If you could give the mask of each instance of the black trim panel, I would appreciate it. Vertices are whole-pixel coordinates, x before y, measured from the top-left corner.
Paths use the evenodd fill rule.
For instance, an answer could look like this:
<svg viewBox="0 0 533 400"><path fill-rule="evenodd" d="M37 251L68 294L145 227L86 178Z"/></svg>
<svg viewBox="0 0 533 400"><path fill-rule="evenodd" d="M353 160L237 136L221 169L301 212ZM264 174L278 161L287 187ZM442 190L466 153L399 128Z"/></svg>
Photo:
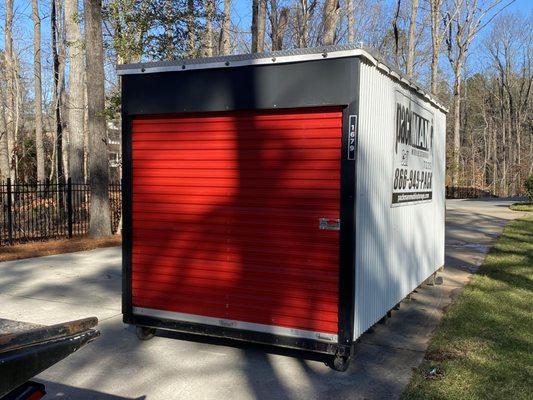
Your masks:
<svg viewBox="0 0 533 400"><path fill-rule="evenodd" d="M131 272L132 259L132 166L131 117L122 114L122 171L123 175L122 180L122 214L123 218L122 235L122 311L125 318L132 314L132 270ZM122 90L122 97L126 95L125 90L123 85Z"/></svg>
<svg viewBox="0 0 533 400"><path fill-rule="evenodd" d="M339 258L339 327L338 331L340 348L342 353L350 354L353 341L354 315L355 283L355 186L356 157L350 160L348 148L350 144L350 116L355 116L358 120L358 99L354 99L343 111L343 120L341 170L340 218L341 222L340 233ZM357 69L353 68L345 79L348 85L354 89L359 87L358 64ZM354 154L357 155L357 147Z"/></svg>
<svg viewBox="0 0 533 400"><path fill-rule="evenodd" d="M340 105L346 105L354 101L356 94L354 88L346 82L346 77L353 73L357 64L357 58L345 58L266 66L250 66L234 68L132 75L123 76L123 95L122 99L123 115L141 115L188 112L203 112L260 109L293 108Z"/></svg>

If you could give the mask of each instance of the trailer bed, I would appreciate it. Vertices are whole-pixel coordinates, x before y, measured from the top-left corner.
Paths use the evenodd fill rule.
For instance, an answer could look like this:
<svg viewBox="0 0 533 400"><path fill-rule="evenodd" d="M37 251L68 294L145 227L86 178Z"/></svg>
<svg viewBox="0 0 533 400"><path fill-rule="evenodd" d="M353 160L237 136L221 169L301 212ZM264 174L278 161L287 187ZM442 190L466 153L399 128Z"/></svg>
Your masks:
<svg viewBox="0 0 533 400"><path fill-rule="evenodd" d="M93 329L98 323L98 319L93 317L47 326L5 319L0 319L0 398L22 385L31 378L79 349L99 336L99 330Z"/></svg>

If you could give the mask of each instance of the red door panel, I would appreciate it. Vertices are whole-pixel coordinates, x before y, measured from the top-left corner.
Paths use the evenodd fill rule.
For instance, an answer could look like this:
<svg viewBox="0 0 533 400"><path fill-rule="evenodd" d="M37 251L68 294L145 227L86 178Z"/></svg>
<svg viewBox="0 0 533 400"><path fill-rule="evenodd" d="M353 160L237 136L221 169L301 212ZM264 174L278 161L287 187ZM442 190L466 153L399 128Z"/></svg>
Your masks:
<svg viewBox="0 0 533 400"><path fill-rule="evenodd" d="M199 114L134 118L132 130L133 186L132 203L133 217L132 284L133 306L335 334L338 329L338 261L339 231L319 229L319 218L339 219L340 170L342 111L336 108L307 109Z"/></svg>

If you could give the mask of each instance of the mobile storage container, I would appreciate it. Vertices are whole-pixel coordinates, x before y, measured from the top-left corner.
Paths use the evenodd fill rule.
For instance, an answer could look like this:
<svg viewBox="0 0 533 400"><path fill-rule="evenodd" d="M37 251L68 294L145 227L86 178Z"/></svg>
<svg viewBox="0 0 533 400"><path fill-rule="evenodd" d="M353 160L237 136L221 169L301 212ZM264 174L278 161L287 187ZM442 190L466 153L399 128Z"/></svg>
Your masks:
<svg viewBox="0 0 533 400"><path fill-rule="evenodd" d="M123 176L123 321L138 326L138 335L147 339L157 328L271 344L333 355L334 368L345 369L355 340L444 264L445 160L445 110L442 105L368 49L344 46L260 54L125 65L117 67L122 79Z"/></svg>

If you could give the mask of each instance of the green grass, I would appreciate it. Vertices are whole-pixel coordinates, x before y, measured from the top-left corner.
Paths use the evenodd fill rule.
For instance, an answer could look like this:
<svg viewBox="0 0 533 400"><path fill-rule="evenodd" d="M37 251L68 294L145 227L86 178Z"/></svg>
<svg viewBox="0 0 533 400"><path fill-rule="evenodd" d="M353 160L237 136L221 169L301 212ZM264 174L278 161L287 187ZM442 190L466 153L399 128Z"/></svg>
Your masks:
<svg viewBox="0 0 533 400"><path fill-rule="evenodd" d="M402 399L514 399L533 399L533 218L529 217L509 223L487 257L482 267L445 315L431 342L423 362L415 371Z"/></svg>
<svg viewBox="0 0 533 400"><path fill-rule="evenodd" d="M533 202L524 202L522 203L515 203L511 205L510 204L510 209L516 211L520 211L533 212Z"/></svg>

